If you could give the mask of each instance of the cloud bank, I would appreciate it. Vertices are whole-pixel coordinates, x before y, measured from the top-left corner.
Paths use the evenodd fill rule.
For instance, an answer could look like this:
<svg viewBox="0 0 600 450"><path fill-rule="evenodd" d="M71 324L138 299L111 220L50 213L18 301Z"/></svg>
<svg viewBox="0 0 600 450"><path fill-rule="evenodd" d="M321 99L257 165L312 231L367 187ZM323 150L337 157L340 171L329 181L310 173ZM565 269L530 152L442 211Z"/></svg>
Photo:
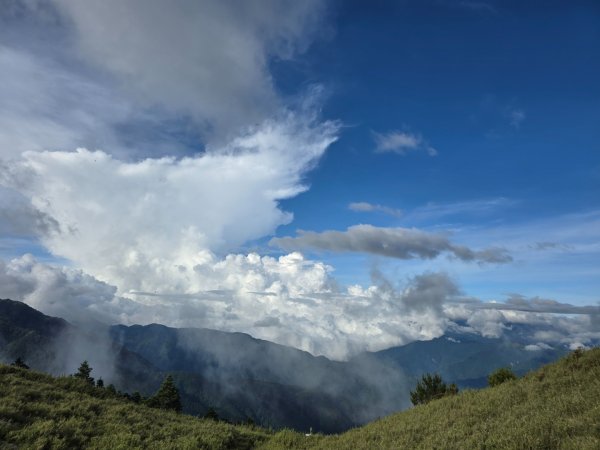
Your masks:
<svg viewBox="0 0 600 450"><path fill-rule="evenodd" d="M448 277L442 274L426 274L410 279L402 289L397 289L380 277L374 276L375 284L366 289L356 285L342 292L330 276L330 268L321 263L304 259L300 254L295 253L276 258L254 255L229 255L223 260L207 254L205 261L192 267L182 266L181 273L189 283L195 281L195 285L214 289L183 294L166 290L133 295L135 301L119 296L115 287L94 278L77 269L53 267L38 262L28 254L0 266L1 287L0 296L18 299L47 313L78 321L87 314L103 320L128 324L160 322L173 326L204 327L248 332L254 336L341 360L362 350L378 350L417 339L429 339L442 334L447 324L442 312L443 303L458 293L458 289Z"/></svg>
<svg viewBox="0 0 600 450"><path fill-rule="evenodd" d="M331 276L331 268L319 262L308 260L297 252L277 258L256 255L230 255L222 259L207 254L204 262L191 267L183 265L177 268L183 282L196 287L197 291L176 292L168 285L161 291L131 293L126 297L119 294L116 287L100 281L78 269L56 267L40 263L29 254L0 265L0 296L24 301L46 313L80 322L91 317L108 323L143 324L158 322L177 327L202 327L247 332L253 336L337 359L345 359L365 350L375 351L417 340L426 340L440 336L449 329L480 334L492 338L500 337L516 325L531 325L530 334L523 337L528 346L567 346L597 342L600 337L598 307L578 307L533 299L520 298L518 306L510 299L505 303L493 303L464 298L455 282L444 273L427 273L407 279L399 284L393 284L378 272L372 272L372 284L366 288L357 285L341 288Z"/></svg>

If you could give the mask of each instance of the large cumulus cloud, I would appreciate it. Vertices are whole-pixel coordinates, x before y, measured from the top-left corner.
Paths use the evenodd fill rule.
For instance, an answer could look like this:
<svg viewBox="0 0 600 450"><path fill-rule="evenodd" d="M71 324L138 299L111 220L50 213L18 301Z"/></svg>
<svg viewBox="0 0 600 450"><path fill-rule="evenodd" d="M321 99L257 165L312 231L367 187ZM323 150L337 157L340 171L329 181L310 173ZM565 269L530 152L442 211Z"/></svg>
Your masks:
<svg viewBox="0 0 600 450"><path fill-rule="evenodd" d="M315 122L305 114L288 113L284 118L269 120L223 147L214 148L203 154L181 159L170 158L146 159L139 162L124 162L103 152L80 149L75 152L26 152L22 161L14 164L2 176L4 182L30 199L37 211L59 223L59 230L52 229L40 236L43 244L55 254L69 259L90 273L116 285L122 290L152 290L158 286L185 289L177 283L177 265L197 265L203 261L204 250L222 252L273 232L277 226L289 222L293 216L279 208L278 201L296 195L307 188L302 181L304 173L316 162L336 136L337 126L330 122Z"/></svg>

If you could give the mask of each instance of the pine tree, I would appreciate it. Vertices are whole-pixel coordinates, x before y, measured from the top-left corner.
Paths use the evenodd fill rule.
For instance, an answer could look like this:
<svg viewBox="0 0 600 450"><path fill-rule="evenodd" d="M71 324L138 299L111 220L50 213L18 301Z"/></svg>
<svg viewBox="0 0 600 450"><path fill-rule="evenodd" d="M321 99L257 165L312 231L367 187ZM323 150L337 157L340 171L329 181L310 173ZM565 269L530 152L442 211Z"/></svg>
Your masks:
<svg viewBox="0 0 600 450"><path fill-rule="evenodd" d="M29 366L23 361L21 357L18 357L11 365L15 367L26 369L29 369Z"/></svg>
<svg viewBox="0 0 600 450"><path fill-rule="evenodd" d="M73 375L74 377L79 378L85 381L89 384L93 386L94 384L94 378L90 376L92 369L89 365L86 359L81 364L79 368L77 373Z"/></svg>
<svg viewBox="0 0 600 450"><path fill-rule="evenodd" d="M219 418L218 414L214 408L210 407L206 414L203 417L206 419L217 421L219 420Z"/></svg>
<svg viewBox="0 0 600 450"><path fill-rule="evenodd" d="M148 405L154 407L181 412L182 407L179 392L174 383L172 376L168 375L163 382L156 395L148 400Z"/></svg>

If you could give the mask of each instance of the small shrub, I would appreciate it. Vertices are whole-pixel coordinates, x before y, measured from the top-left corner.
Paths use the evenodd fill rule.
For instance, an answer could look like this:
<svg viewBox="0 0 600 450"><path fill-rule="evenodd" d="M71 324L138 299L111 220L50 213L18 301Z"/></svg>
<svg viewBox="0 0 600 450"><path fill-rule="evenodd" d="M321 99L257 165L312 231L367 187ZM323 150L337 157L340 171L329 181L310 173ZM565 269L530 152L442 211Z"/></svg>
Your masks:
<svg viewBox="0 0 600 450"><path fill-rule="evenodd" d="M215 409L211 407L203 417L203 418L212 420L217 421L219 420L219 416Z"/></svg>
<svg viewBox="0 0 600 450"><path fill-rule="evenodd" d="M431 374L427 373L422 376L422 379L417 384L415 390L410 392L411 401L413 405L426 404L432 400L440 398L446 395L453 395L458 393L458 388L454 383L449 386L446 385L439 374Z"/></svg>
<svg viewBox="0 0 600 450"><path fill-rule="evenodd" d="M489 386L493 387L501 384L507 381L514 380L517 378L511 369L507 367L503 367L505 368L500 368L493 372L488 376L488 382Z"/></svg>
<svg viewBox="0 0 600 450"><path fill-rule="evenodd" d="M23 358L18 357L11 365L11 366L20 368L25 369L29 369L29 366L21 359Z"/></svg>

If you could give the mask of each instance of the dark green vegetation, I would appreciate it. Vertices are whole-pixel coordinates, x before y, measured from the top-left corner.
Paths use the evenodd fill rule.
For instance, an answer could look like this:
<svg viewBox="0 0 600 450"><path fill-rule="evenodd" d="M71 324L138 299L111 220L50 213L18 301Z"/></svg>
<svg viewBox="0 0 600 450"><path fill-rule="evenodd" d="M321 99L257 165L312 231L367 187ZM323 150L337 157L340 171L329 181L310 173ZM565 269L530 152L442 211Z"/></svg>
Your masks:
<svg viewBox="0 0 600 450"><path fill-rule="evenodd" d="M507 381L495 387L477 391L467 390L456 395L444 397L338 435L327 436L317 435L308 436L288 430L272 433L252 426L232 425L210 419L201 419L169 411L155 409L123 399L106 389L92 386L83 380L72 377L59 378L11 366L0 366L0 447L49 448L127 448L304 449L412 449L417 448L472 449L594 449L600 447L600 348L587 351L576 351L557 363L547 366L520 379Z"/></svg>
<svg viewBox="0 0 600 450"><path fill-rule="evenodd" d="M509 381L516 379L516 375L512 371L510 368L499 368L488 376L488 382L489 386L493 387L503 383Z"/></svg>
<svg viewBox="0 0 600 450"><path fill-rule="evenodd" d="M423 375L421 379L417 384L414 391L410 391L411 402L415 405L425 404L433 400L442 398L447 395L456 395L458 392L458 387L454 384L448 385L444 382L439 374L430 374L428 373Z"/></svg>
<svg viewBox="0 0 600 450"><path fill-rule="evenodd" d="M80 379L84 381L92 386L95 384L94 379L91 375L92 370L87 361L88 360L84 360L80 366L77 372L73 376Z"/></svg>
<svg viewBox="0 0 600 450"><path fill-rule="evenodd" d="M155 407L167 410L172 410L176 412L181 412L182 408L179 392L174 384L172 376L168 375L156 395L147 400L147 404L152 407Z"/></svg>

